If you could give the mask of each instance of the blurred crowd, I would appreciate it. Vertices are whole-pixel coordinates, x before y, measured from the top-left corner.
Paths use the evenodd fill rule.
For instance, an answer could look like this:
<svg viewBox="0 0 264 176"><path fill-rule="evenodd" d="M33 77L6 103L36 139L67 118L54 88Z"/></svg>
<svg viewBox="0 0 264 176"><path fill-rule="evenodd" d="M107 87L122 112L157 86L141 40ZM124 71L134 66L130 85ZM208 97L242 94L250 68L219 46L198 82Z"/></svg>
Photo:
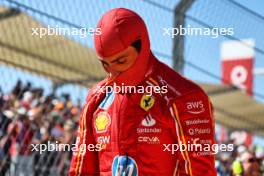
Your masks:
<svg viewBox="0 0 264 176"><path fill-rule="evenodd" d="M45 144L49 142L66 144L70 144L74 143L78 126L78 121L81 110L80 101L75 106L72 102L68 94L64 94L57 98L53 93L44 97L42 88L33 88L30 82L24 85L19 80L9 95L7 94L0 93L0 175L22 175L26 176L35 175L67 175L68 168L70 163L71 152L47 151L41 154L37 151L32 151L33 149L32 144Z"/></svg>
<svg viewBox="0 0 264 176"><path fill-rule="evenodd" d="M225 141L218 141L218 143L233 144L234 148L235 149L231 152L219 152L216 156L216 167L218 176L264 176L264 150L263 146L255 145L251 144L253 143L248 144L244 141L240 139L244 137L242 136L245 136L241 134L246 132L239 132L235 131L230 133Z"/></svg>
<svg viewBox="0 0 264 176"><path fill-rule="evenodd" d="M55 175L53 176L67 175L68 168L70 164L71 152L65 151L46 151L42 154L38 151L32 151L32 144L46 144L49 142L67 144L74 144L78 125L78 121L81 111L81 103L73 104L68 94L62 94L59 98L53 94L45 96L42 88L33 88L30 83L23 85L21 81L18 81L10 94L5 94L0 91L0 176L15 175L24 176L28 176L32 175L37 176L42 176ZM264 175L264 154L263 147L249 146L242 143L238 143L233 139L231 134L225 144L234 143L234 152L221 152L216 155L216 167L218 176L259 176Z"/></svg>

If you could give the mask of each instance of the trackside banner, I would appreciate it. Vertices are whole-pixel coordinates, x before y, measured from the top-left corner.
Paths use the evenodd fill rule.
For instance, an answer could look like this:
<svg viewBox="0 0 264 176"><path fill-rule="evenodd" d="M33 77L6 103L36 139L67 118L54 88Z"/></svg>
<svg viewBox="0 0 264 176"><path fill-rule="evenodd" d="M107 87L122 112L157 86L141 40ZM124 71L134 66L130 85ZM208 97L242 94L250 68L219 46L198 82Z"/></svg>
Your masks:
<svg viewBox="0 0 264 176"><path fill-rule="evenodd" d="M248 94L252 96L253 84L253 73L254 55L254 51L255 41L252 39L245 39L247 40L237 41L227 41L223 42L221 46L222 78L222 83L225 84L232 84L246 91L247 93Z"/></svg>

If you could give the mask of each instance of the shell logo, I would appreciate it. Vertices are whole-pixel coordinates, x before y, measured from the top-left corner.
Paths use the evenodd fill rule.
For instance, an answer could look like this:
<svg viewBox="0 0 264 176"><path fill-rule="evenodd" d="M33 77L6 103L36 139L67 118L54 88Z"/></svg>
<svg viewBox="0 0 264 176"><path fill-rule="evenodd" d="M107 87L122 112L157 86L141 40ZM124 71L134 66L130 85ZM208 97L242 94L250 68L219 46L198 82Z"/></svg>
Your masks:
<svg viewBox="0 0 264 176"><path fill-rule="evenodd" d="M95 120L95 128L97 133L99 133L106 132L106 131L110 125L111 123L111 119L108 113L106 112L100 112L97 116Z"/></svg>

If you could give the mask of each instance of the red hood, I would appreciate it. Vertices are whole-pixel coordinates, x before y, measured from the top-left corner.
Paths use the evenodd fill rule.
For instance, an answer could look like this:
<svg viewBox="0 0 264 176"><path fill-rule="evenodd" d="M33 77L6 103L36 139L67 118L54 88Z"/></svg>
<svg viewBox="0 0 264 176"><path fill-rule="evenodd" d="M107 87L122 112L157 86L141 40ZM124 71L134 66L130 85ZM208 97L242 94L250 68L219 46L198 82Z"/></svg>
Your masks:
<svg viewBox="0 0 264 176"><path fill-rule="evenodd" d="M94 35L94 39L95 47L97 53L100 57L104 58L112 56L124 50L129 46L135 41L139 39L141 40L141 50L135 63L127 70L116 77L114 82L116 82L119 86L123 83L126 85L136 85L144 79L145 74L147 70L150 53L150 43L146 26L144 22L140 16L134 12L128 9L122 8L115 8L105 13L100 20L98 24L97 28L101 28L101 35Z"/></svg>

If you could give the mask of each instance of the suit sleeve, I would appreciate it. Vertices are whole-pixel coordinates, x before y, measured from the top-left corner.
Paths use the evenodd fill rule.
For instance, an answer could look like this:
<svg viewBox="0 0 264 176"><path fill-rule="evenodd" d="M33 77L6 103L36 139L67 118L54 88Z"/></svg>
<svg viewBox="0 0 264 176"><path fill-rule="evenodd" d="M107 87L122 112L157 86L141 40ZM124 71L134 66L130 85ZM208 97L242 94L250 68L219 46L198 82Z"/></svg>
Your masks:
<svg viewBox="0 0 264 176"><path fill-rule="evenodd" d="M173 103L172 107L176 125L175 133L179 146L184 144L188 147L186 149L178 152L179 163L179 167L176 175L186 175L195 176L199 175L208 176L216 176L215 163L215 153L214 149L215 145L215 134L213 112L213 108L211 103L209 99L205 93L201 91L197 91L184 96Z"/></svg>
<svg viewBox="0 0 264 176"><path fill-rule="evenodd" d="M89 100L84 106L82 111L80 120L79 121L79 126L78 133L75 145L74 147L76 147L73 153L69 172L69 176L79 176L77 175L86 176L95 176L99 175L99 170L98 166L99 166L98 156L98 152L96 147L91 147L93 146L91 145L96 146L96 144L93 136L91 120L92 120L92 114L93 114L91 106L93 106ZM90 146L90 147L88 151L88 146Z"/></svg>

